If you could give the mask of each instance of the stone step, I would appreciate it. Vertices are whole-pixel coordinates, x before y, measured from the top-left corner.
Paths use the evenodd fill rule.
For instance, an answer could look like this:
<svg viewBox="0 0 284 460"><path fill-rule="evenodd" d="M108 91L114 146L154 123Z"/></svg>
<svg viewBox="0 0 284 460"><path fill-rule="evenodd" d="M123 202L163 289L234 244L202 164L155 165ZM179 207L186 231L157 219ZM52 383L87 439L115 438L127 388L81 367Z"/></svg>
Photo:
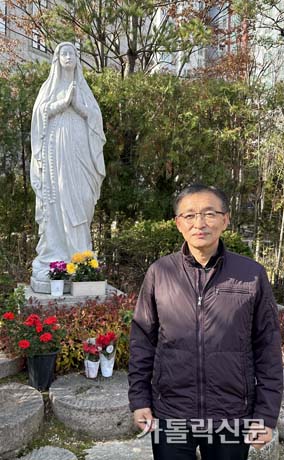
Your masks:
<svg viewBox="0 0 284 460"><path fill-rule="evenodd" d="M135 439L127 441L116 441L112 442L98 443L90 449L86 450L86 455L85 460L108 460L112 459L121 460L153 460L150 435L147 435L140 439ZM282 460L282 457L279 457L279 446L277 430L274 430L272 442L260 450L250 448L248 460ZM197 449L197 460L201 460L199 449Z"/></svg>
<svg viewBox="0 0 284 460"><path fill-rule="evenodd" d="M38 431L43 420L44 412L44 407L43 398L40 392L29 386L17 383L0 384L0 405L1 409L0 414L0 460L14 459L20 449L26 446Z"/></svg>
<svg viewBox="0 0 284 460"><path fill-rule="evenodd" d="M23 362L24 362L23 358L19 357L10 358L5 355L5 353L0 351L0 379L14 375L21 371L23 367Z"/></svg>
<svg viewBox="0 0 284 460"><path fill-rule="evenodd" d="M105 378L99 375L96 379L87 379L84 375L78 374L69 374L59 378L53 382L50 388L49 393L53 411L56 417L68 427L74 430L90 436L95 440L100 441L117 439L134 434L133 417L129 409L128 396L128 384L126 372L116 370L111 378Z"/></svg>
<svg viewBox="0 0 284 460"><path fill-rule="evenodd" d="M33 450L31 453L23 457L17 457L21 460L77 460L77 458L73 453L66 449L49 446L45 446L38 449Z"/></svg>

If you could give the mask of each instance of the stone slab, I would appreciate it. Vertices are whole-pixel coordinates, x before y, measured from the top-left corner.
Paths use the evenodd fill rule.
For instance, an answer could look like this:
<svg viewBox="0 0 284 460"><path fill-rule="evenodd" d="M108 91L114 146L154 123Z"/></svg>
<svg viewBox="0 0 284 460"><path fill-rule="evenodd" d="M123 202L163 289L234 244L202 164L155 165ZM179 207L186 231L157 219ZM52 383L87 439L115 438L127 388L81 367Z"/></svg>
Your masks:
<svg viewBox="0 0 284 460"><path fill-rule="evenodd" d="M93 448L85 450L86 454L85 460L109 460L113 459L118 460L153 460L152 450L151 443L151 438L149 434L140 439L134 439L126 441L117 441L101 443L102 442L97 443Z"/></svg>
<svg viewBox="0 0 284 460"><path fill-rule="evenodd" d="M66 449L49 446L45 446L38 449L33 450L31 453L23 457L19 457L20 460L77 460L77 458L73 453Z"/></svg>
<svg viewBox="0 0 284 460"><path fill-rule="evenodd" d="M114 295L125 295L122 291L107 283L106 296L81 296L75 297L70 294L65 294L60 297L55 297L49 294L43 293L34 292L30 285L25 285L25 298L29 306L35 305L35 307L39 303L43 306L48 306L52 302L56 301L58 306L67 306L71 307L81 303L85 303L87 299L95 299L101 303L108 299Z"/></svg>
<svg viewBox="0 0 284 460"><path fill-rule="evenodd" d="M4 353L0 351L0 379L17 374L18 373L22 370L24 361L22 357L17 357L11 358L7 357Z"/></svg>
<svg viewBox="0 0 284 460"><path fill-rule="evenodd" d="M20 449L24 447L33 437L38 431L43 420L44 412L44 405L42 395L36 390L29 386L17 383L1 384L0 387L0 440L0 456L1 460L14 459Z"/></svg>
<svg viewBox="0 0 284 460"><path fill-rule="evenodd" d="M99 375L95 380L87 379L84 375L76 374L71 374L58 378L50 387L49 394L55 416L68 427L74 430L85 434L98 441L110 440L117 439L134 434L133 416L129 409L128 396L128 384L126 372L120 371L114 371L113 377L105 378Z"/></svg>

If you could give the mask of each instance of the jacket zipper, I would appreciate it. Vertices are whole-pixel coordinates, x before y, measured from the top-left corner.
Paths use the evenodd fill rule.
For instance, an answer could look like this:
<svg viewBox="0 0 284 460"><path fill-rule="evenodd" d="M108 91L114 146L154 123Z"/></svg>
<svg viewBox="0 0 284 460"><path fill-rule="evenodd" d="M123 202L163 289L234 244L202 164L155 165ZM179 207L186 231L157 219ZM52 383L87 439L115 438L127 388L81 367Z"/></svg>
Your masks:
<svg viewBox="0 0 284 460"><path fill-rule="evenodd" d="M214 266L215 272L205 284L202 289L203 290L199 289L199 294L197 300L198 322L199 324L197 340L198 344L198 369L197 376L199 381L198 390L199 395L198 402L198 407L199 417L202 418L205 411L204 408L204 400L205 402L203 386L204 387L203 373L203 369L204 363L203 364L204 344L204 314L202 306L203 306L203 295L206 289L211 282L213 277L216 275L217 267L223 257L219 257ZM190 277L186 269L185 270L186 275L194 291L195 290L194 286Z"/></svg>
<svg viewBox="0 0 284 460"><path fill-rule="evenodd" d="M199 358L198 361L199 367L198 371L200 395L199 402L199 416L201 419L205 418L205 404L204 385L205 381L204 376L205 372L204 369L205 362L204 364L204 317L203 300L204 294L216 273L216 271L205 284L201 288L200 281L200 272L199 277L198 283L199 287L199 292L197 304L198 312L198 327L199 325L198 332L198 354ZM220 260L219 258L214 267L216 269Z"/></svg>
<svg viewBox="0 0 284 460"><path fill-rule="evenodd" d="M199 416L202 420L203 417L204 407L204 403L203 376L203 371L202 371L204 363L203 362L203 320L202 301L202 297L203 296L199 295L197 304L198 308L198 320L199 324L198 331L198 351L199 367L198 371L199 383L200 398L199 407Z"/></svg>

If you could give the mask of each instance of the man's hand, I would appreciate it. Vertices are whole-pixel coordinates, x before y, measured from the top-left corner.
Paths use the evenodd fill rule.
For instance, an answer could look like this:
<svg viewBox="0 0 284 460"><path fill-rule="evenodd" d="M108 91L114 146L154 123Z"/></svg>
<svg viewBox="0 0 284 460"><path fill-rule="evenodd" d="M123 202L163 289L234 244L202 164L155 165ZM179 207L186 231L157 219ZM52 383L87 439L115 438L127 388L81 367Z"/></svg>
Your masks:
<svg viewBox="0 0 284 460"><path fill-rule="evenodd" d="M143 409L138 409L134 411L134 424L141 430L145 432L145 434L149 432L154 431L155 428L154 423L154 418L153 416L150 408L141 408Z"/></svg>
<svg viewBox="0 0 284 460"><path fill-rule="evenodd" d="M260 425L257 423L252 423L249 432L246 437L245 442L249 444L256 449L261 449L265 444L269 443L272 439L272 429L268 427L264 427Z"/></svg>

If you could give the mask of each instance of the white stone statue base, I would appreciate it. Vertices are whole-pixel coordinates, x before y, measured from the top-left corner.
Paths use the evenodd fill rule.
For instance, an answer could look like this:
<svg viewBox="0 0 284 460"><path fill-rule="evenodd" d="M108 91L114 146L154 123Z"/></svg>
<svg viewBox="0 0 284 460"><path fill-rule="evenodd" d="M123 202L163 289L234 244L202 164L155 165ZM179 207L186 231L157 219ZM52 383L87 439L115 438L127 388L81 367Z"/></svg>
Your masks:
<svg viewBox="0 0 284 460"><path fill-rule="evenodd" d="M127 295L118 289L111 285L107 284L106 295L102 296L83 296L75 297L68 293L64 293L62 297L54 297L47 293L41 292L43 293L36 292L32 289L30 285L25 285L25 297L27 306L37 305L39 304L44 307L48 307L51 302L56 301L57 306L73 306L79 303L84 303L88 299L94 299L100 303L110 298L114 295Z"/></svg>

